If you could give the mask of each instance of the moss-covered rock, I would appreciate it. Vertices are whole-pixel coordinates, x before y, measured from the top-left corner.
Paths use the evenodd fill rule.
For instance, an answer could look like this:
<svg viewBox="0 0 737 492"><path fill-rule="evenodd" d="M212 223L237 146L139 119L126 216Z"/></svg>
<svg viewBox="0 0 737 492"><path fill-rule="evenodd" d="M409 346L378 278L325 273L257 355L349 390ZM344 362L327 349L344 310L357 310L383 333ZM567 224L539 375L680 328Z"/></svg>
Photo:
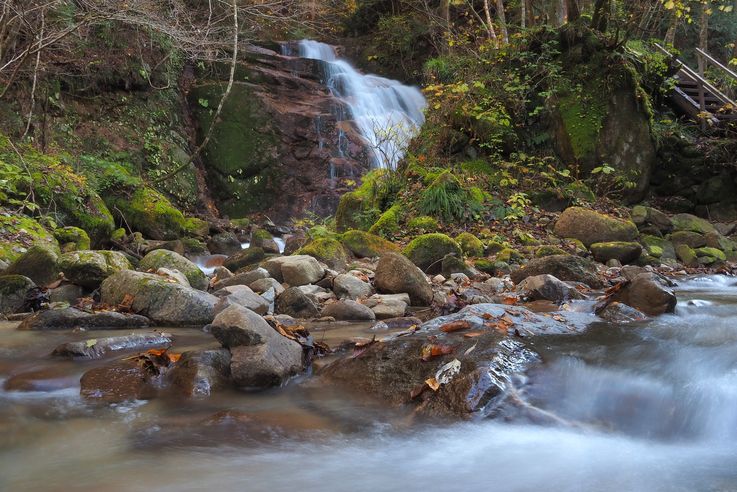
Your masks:
<svg viewBox="0 0 737 492"><path fill-rule="evenodd" d="M41 224L32 218L21 216L12 216L0 215L0 259L10 262L14 261L34 245L45 246L51 249L55 252L59 251L58 243L51 233L44 228Z"/></svg>
<svg viewBox="0 0 737 492"><path fill-rule="evenodd" d="M534 254L536 258L541 258L547 256L566 254L566 251L561 248L557 246L551 245L542 245L536 249Z"/></svg>
<svg viewBox="0 0 737 492"><path fill-rule="evenodd" d="M187 279L191 287L201 290L206 290L208 286L208 279L199 267L183 256L173 251L163 249L159 249L150 252L141 260L138 266L139 271L155 273L159 268L163 268L177 270L183 274Z"/></svg>
<svg viewBox="0 0 737 492"><path fill-rule="evenodd" d="M506 244L498 241L489 241L486 245L486 249L488 254L493 255L498 253L508 247Z"/></svg>
<svg viewBox="0 0 737 492"><path fill-rule="evenodd" d="M456 237L455 240L459 245L464 254L469 257L480 257L484 255L484 246L481 240L469 232L463 232Z"/></svg>
<svg viewBox="0 0 737 492"><path fill-rule="evenodd" d="M35 245L12 263L5 272L6 275L21 275L31 279L36 285L45 286L58 279L59 270L58 263L59 259L56 250L47 246Z"/></svg>
<svg viewBox="0 0 737 492"><path fill-rule="evenodd" d="M673 260L677 259L674 246L672 242L666 239L652 235L642 235L641 241L645 248L645 253L662 261Z"/></svg>
<svg viewBox="0 0 737 492"><path fill-rule="evenodd" d="M61 248L64 252L79 250L89 250L91 246L91 242L89 236L83 229L72 226L65 227L54 229L54 236L60 244Z"/></svg>
<svg viewBox="0 0 737 492"><path fill-rule="evenodd" d="M692 248L697 248L702 247L706 245L706 237L699 233L691 231L680 230L674 232L669 236L669 240L674 244L685 244Z"/></svg>
<svg viewBox="0 0 737 492"><path fill-rule="evenodd" d="M591 245L590 249L595 259L600 262L605 263L613 259L618 261L622 264L628 264L638 259L642 252L642 247L639 243L633 242L616 241L610 242L595 243Z"/></svg>
<svg viewBox="0 0 737 492"><path fill-rule="evenodd" d="M432 232L438 230L440 226L438 222L435 218L428 216L418 216L420 217L415 217L408 221L407 226L411 232L416 233L427 233Z"/></svg>
<svg viewBox="0 0 737 492"><path fill-rule="evenodd" d="M555 234L562 238L572 238L580 240L584 245L588 247L595 243L618 241L632 241L638 236L638 230L633 222L612 217L581 207L570 207L563 212L555 225Z"/></svg>
<svg viewBox="0 0 737 492"><path fill-rule="evenodd" d="M441 265L441 274L447 278L450 278L452 274L458 273L462 273L470 278L474 277L474 271L467 265L463 259L453 254L448 254L443 259Z"/></svg>
<svg viewBox="0 0 737 492"><path fill-rule="evenodd" d="M419 236L413 239L403 250L403 254L408 257L411 261L426 273L434 274L440 272L442 259L449 254L453 254L462 259L463 253L458 243L446 235L439 233L432 233Z"/></svg>
<svg viewBox="0 0 737 492"><path fill-rule="evenodd" d="M363 176L361 185L354 190L343 195L339 202L335 216L336 222L336 228L338 232L344 232L352 229L361 230L368 230L378 219L381 212L386 206L383 202L387 202L392 197L386 196L388 191L381 183L384 178L388 176L388 172L382 168L370 172Z"/></svg>
<svg viewBox="0 0 737 492"><path fill-rule="evenodd" d="M87 250L64 253L59 259L59 268L71 282L89 289L97 289L105 279L111 275L122 270L131 269L131 265L127 258L121 252L102 250L99 251Z"/></svg>
<svg viewBox="0 0 737 492"><path fill-rule="evenodd" d="M390 252L398 252L400 248L393 243L379 236L366 232L358 230L350 230L341 235L340 240L345 248L357 257L362 258L378 257Z"/></svg>
<svg viewBox="0 0 737 492"><path fill-rule="evenodd" d="M679 231L689 231L697 233L704 234L715 232L715 227L706 220L693 215L683 213L685 214L677 214L671 218L674 230Z"/></svg>
<svg viewBox="0 0 737 492"><path fill-rule="evenodd" d="M487 274L492 275L496 274L495 262L485 258L475 259L474 264L475 268L480 271Z"/></svg>
<svg viewBox="0 0 737 492"><path fill-rule="evenodd" d="M381 214L377 221L370 227L368 232L372 234L378 235L386 238L394 236L399 230L399 225L402 208L398 203L389 208L388 210Z"/></svg>
<svg viewBox="0 0 737 492"><path fill-rule="evenodd" d="M346 269L348 258L345 250L340 241L332 238L321 238L313 241L304 246L297 251L296 255L308 255L324 263L334 270L342 271Z"/></svg>
<svg viewBox="0 0 737 492"><path fill-rule="evenodd" d="M690 247L686 244L682 243L675 245L675 250L677 257L685 266L690 267L694 267L698 265L697 256L693 248Z"/></svg>
<svg viewBox="0 0 737 492"><path fill-rule="evenodd" d="M111 209L121 214L125 218L123 222L135 231L141 232L147 238L158 240L167 240L176 239L185 234L188 219L163 195L154 189L146 187L137 188L129 197L123 194L106 197L106 202Z"/></svg>
<svg viewBox="0 0 737 492"><path fill-rule="evenodd" d="M251 237L250 246L262 248L266 253L279 254L280 252L278 245L271 234L266 229L257 228L252 232Z"/></svg>
<svg viewBox="0 0 737 492"><path fill-rule="evenodd" d="M225 260L223 264L227 269L233 272L236 272L242 268L258 264L260 261L264 260L266 256L264 251L262 248L254 247L249 247L232 255Z"/></svg>
<svg viewBox="0 0 737 492"><path fill-rule="evenodd" d="M505 248L496 254L496 262L503 262L508 264L517 263L517 264L524 260L524 256L520 252L514 249L510 248Z"/></svg>
<svg viewBox="0 0 737 492"><path fill-rule="evenodd" d="M709 265L715 263L723 262L727 260L726 254L722 251L716 248L708 247L703 247L695 250L696 255L698 259L699 263Z"/></svg>
<svg viewBox="0 0 737 492"><path fill-rule="evenodd" d="M11 314L20 311L24 305L27 292L36 286L32 280L21 275L8 275L4 274L0 276L0 314Z"/></svg>
<svg viewBox="0 0 737 492"><path fill-rule="evenodd" d="M183 234L193 237L199 238L203 238L209 235L210 227L208 222L198 218L194 217L187 217L184 221L182 227Z"/></svg>
<svg viewBox="0 0 737 492"><path fill-rule="evenodd" d="M665 233L670 232L673 228L673 224L671 220L668 216L654 208L641 205L638 205L632 208L631 216L632 221L642 230L647 227L650 226L661 233Z"/></svg>

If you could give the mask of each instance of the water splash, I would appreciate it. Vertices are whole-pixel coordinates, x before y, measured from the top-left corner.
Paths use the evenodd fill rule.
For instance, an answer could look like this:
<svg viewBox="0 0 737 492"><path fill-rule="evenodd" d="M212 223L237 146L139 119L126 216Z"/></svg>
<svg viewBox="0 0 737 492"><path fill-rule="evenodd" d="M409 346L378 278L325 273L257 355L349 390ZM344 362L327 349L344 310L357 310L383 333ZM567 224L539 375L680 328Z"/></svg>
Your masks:
<svg viewBox="0 0 737 492"><path fill-rule="evenodd" d="M394 169L403 156L409 142L423 124L426 101L421 92L415 87L404 85L397 81L373 75L362 74L344 60L339 59L334 49L330 45L310 40L302 40L299 44L299 57L322 61L325 69L325 83L333 95L341 100L350 110L349 116L362 136L366 139L373 167Z"/></svg>

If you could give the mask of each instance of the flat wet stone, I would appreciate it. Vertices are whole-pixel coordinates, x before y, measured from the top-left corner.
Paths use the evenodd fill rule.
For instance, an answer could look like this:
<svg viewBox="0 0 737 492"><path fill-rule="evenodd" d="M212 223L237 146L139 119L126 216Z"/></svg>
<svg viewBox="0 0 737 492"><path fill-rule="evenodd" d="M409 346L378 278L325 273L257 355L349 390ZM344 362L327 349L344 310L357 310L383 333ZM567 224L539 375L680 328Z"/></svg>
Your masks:
<svg viewBox="0 0 737 492"><path fill-rule="evenodd" d="M142 334L135 334L118 337L109 337L97 339L91 339L74 342L70 342L59 345L52 353L52 355L62 357L96 359L101 358L110 353L114 352L132 350L144 350L154 348L167 348L171 346L172 340L171 336L159 333L146 333Z"/></svg>
<svg viewBox="0 0 737 492"><path fill-rule="evenodd" d="M140 315L119 313L110 311L105 311L90 313L74 308L41 311L25 320L18 326L19 330L45 331L50 330L65 330L79 328L89 330L101 330L135 328L146 328L149 324L148 318Z"/></svg>
<svg viewBox="0 0 737 492"><path fill-rule="evenodd" d="M121 361L111 365L92 369L86 372L80 380L80 393L82 397L88 400L106 403L118 403L133 400L147 400L155 397L157 392L149 375L141 365L134 361Z"/></svg>

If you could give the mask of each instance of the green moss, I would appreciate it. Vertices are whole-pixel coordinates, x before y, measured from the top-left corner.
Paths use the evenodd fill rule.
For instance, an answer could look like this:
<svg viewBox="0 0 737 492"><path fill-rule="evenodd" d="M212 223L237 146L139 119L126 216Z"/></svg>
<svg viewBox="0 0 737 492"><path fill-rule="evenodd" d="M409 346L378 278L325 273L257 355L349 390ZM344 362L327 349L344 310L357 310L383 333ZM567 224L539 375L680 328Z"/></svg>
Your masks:
<svg viewBox="0 0 737 492"><path fill-rule="evenodd" d="M51 248L54 252L59 253L59 246L57 241L50 232L49 232L35 220L31 218L22 216L10 216L0 215L0 259L11 262L18 258L32 246L35 245L45 246Z"/></svg>
<svg viewBox="0 0 737 492"><path fill-rule="evenodd" d="M421 216L410 219L407 224L408 228L413 231L420 232L427 232L434 231L438 230L440 226L438 222L435 218L428 216Z"/></svg>
<svg viewBox="0 0 737 492"><path fill-rule="evenodd" d="M72 248L71 250L89 250L91 246L89 235L84 230L77 227L67 226L68 227L59 228L54 231L54 236L61 245L63 249L68 250Z"/></svg>
<svg viewBox="0 0 737 492"><path fill-rule="evenodd" d="M111 235L111 240L115 241L119 241L123 240L126 234L126 230L123 228L119 228L115 230L114 230Z"/></svg>
<svg viewBox="0 0 737 492"><path fill-rule="evenodd" d="M467 219L480 212L483 206L484 196L480 189L467 190L453 173L447 170L442 173L422 192L418 206L422 214L440 218L448 222Z"/></svg>
<svg viewBox="0 0 737 492"><path fill-rule="evenodd" d="M498 252L496 256L496 262L503 262L508 264L515 263L519 263L523 260L523 256L517 251L511 248L506 248Z"/></svg>
<svg viewBox="0 0 737 492"><path fill-rule="evenodd" d="M370 172L363 176L361 185L356 189L343 195L339 202L335 217L337 232L344 232L352 229L367 230L375 223L385 205L393 200L395 194L387 183L392 178L391 171L379 169Z"/></svg>
<svg viewBox="0 0 737 492"><path fill-rule="evenodd" d="M549 245L544 245L539 247L535 251L535 257L540 258L547 256L551 256L555 255L566 254L566 251L557 246Z"/></svg>
<svg viewBox="0 0 737 492"><path fill-rule="evenodd" d="M476 160L462 162L460 166L463 171L469 174L474 175L490 176L494 174L494 170L489 162L483 159L474 159Z"/></svg>
<svg viewBox="0 0 737 492"><path fill-rule="evenodd" d="M202 290L207 289L208 283L207 278L200 268L190 261L177 253L169 250L160 249L152 251L145 256L137 266L140 271L150 271L154 272L160 268L176 269L182 273L187 279L193 288Z"/></svg>
<svg viewBox="0 0 737 492"><path fill-rule="evenodd" d="M135 190L130 197L118 195L108 196L108 203L109 207L122 215L123 222L135 231L139 231L148 238L159 240L167 240L179 238L184 232L186 220L183 214L171 204L167 198L153 188L144 187Z"/></svg>
<svg viewBox="0 0 737 492"><path fill-rule="evenodd" d="M25 296L25 292L35 286L32 280L22 275L14 275L0 275L0 297L10 296L22 292Z"/></svg>
<svg viewBox="0 0 737 492"><path fill-rule="evenodd" d="M312 241L298 250L295 254L309 255L326 264L331 268L339 270L343 270L347 265L347 254L341 242L335 239L329 238L323 238Z"/></svg>
<svg viewBox="0 0 737 492"><path fill-rule="evenodd" d="M710 247L702 247L695 250L696 256L700 259L703 257L710 257L715 259L715 263L716 261L723 262L727 260L726 256L724 252L716 248Z"/></svg>
<svg viewBox="0 0 737 492"><path fill-rule="evenodd" d="M394 236L399 230L400 216L402 212L402 207L398 204L393 206L383 213L378 219L370 228L368 232L372 234L378 235L386 238Z"/></svg>
<svg viewBox="0 0 737 492"><path fill-rule="evenodd" d="M463 232L456 237L455 240L460 246L464 254L469 257L481 257L484 253L484 245L477 237L472 234L467 232Z"/></svg>
<svg viewBox="0 0 737 492"><path fill-rule="evenodd" d="M573 92L559 98L557 102L558 111L569 140L575 159L583 159L591 155L595 152L600 131L607 113L608 103L603 99L604 91L594 87L582 90L582 93Z"/></svg>
<svg viewBox="0 0 737 492"><path fill-rule="evenodd" d="M181 240L184 246L186 254L191 255L200 255L205 254L208 252L206 244L202 241L198 239L194 238L182 238Z"/></svg>
<svg viewBox="0 0 737 492"><path fill-rule="evenodd" d="M194 237L206 237L209 233L210 226L208 222L198 218L193 217L189 217L184 220L182 228L184 234Z"/></svg>
<svg viewBox="0 0 737 492"><path fill-rule="evenodd" d="M341 235L340 240L347 249L357 257L378 257L389 252L399 252L399 247L383 238L363 231L355 230L351 230Z"/></svg>
<svg viewBox="0 0 737 492"><path fill-rule="evenodd" d="M492 255L498 253L508 247L507 246L506 244L498 241L489 241L487 244L487 252Z"/></svg>
<svg viewBox="0 0 737 492"><path fill-rule="evenodd" d="M494 275L496 271L495 262L489 260L484 258L478 259L474 262L475 268L482 272L490 275Z"/></svg>
<svg viewBox="0 0 737 492"><path fill-rule="evenodd" d="M415 238L404 248L403 253L406 256L414 263L423 270L428 270L431 266L435 270L440 270L440 262L445 255L449 254L453 254L460 258L464 255L458 243L446 235L439 233L423 234Z"/></svg>

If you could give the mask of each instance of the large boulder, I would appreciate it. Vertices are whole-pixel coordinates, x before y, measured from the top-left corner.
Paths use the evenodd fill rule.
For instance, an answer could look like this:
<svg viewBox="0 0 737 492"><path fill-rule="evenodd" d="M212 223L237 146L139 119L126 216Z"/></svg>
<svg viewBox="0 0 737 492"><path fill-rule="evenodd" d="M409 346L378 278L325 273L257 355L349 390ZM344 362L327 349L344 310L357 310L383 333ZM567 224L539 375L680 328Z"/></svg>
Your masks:
<svg viewBox="0 0 737 492"><path fill-rule="evenodd" d="M126 257L121 253L114 251L94 251L86 250L84 251L76 251L63 254L59 259L59 268L64 274L66 278L76 284L91 289L97 289L105 279L114 273L132 268L130 263Z"/></svg>
<svg viewBox="0 0 737 492"><path fill-rule="evenodd" d="M254 268L256 269L240 273L223 278L223 279L216 282L213 286L213 290L216 291L225 287L237 285L245 285L249 286L253 283L260 279L269 278L269 272L262 268ZM220 273L216 278L220 279Z"/></svg>
<svg viewBox="0 0 737 492"><path fill-rule="evenodd" d="M673 228L673 224L670 218L665 214L651 207L639 205L634 207L633 208L631 214L632 221L637 225L640 230L645 230L656 231L663 234L670 232Z"/></svg>
<svg viewBox="0 0 737 492"><path fill-rule="evenodd" d="M65 227L54 229L53 235L59 243L62 251L90 250L91 246L91 242L88 234L82 229L72 226Z"/></svg>
<svg viewBox="0 0 737 492"><path fill-rule="evenodd" d="M262 248L254 247L250 247L237 252L229 257L223 262L223 266L232 272L236 272L242 268L257 264L265 258L265 253Z"/></svg>
<svg viewBox="0 0 737 492"><path fill-rule="evenodd" d="M517 286L517 290L523 293L532 300L547 300L559 303L573 299L580 299L584 297L579 291L551 275L546 274L535 276L527 277Z"/></svg>
<svg viewBox="0 0 737 492"><path fill-rule="evenodd" d="M150 252L141 260L138 266L138 270L143 272L150 271L156 272L160 268L164 268L177 270L183 274L189 282L191 287L201 290L206 290L208 286L208 279L200 268L195 264L183 256L175 252L163 249L159 249Z"/></svg>
<svg viewBox="0 0 737 492"><path fill-rule="evenodd" d="M598 288L604 285L597 274L596 265L590 260L581 257L570 255L552 255L533 260L511 274L512 281L517 285L527 277L547 274L551 275L563 281L581 282L591 287Z"/></svg>
<svg viewBox="0 0 737 492"><path fill-rule="evenodd" d="M462 259L463 253L458 243L446 235L439 233L423 234L415 238L406 246L403 252L411 261L426 273L431 274L440 273L442 267L441 264L444 257L450 253Z"/></svg>
<svg viewBox="0 0 737 492"><path fill-rule="evenodd" d="M108 330L121 329L144 328L149 325L149 319L143 316L134 314L127 314L110 311L103 311L91 313L70 307L71 308L43 310L27 318L18 326L18 330L37 331L83 329L88 330Z"/></svg>
<svg viewBox="0 0 737 492"><path fill-rule="evenodd" d="M263 266L269 273L271 277L280 282L284 282L293 287L316 283L324 277L325 270L314 257L307 255L295 255L291 256L272 258L266 261Z"/></svg>
<svg viewBox="0 0 737 492"><path fill-rule="evenodd" d="M638 229L633 222L612 217L581 207L570 207L562 213L555 225L554 231L556 235L562 238L571 238L579 240L588 248L595 243L618 241L632 241L638 236Z"/></svg>
<svg viewBox="0 0 737 492"><path fill-rule="evenodd" d="M163 333L142 333L121 336L90 339L73 342L66 342L56 347L52 353L53 356L73 358L94 359L98 359L112 353L126 351L141 351L154 348L170 348L172 341L171 336Z"/></svg>
<svg viewBox="0 0 737 492"><path fill-rule="evenodd" d="M373 292L373 288L369 283L362 280L351 274L340 274L333 279L333 290L339 298L345 298L354 300L370 296Z"/></svg>
<svg viewBox="0 0 737 492"><path fill-rule="evenodd" d="M20 275L7 275L3 274L0 278L0 314L13 314L23 309L28 291L36 287L36 285L30 278Z"/></svg>
<svg viewBox="0 0 737 492"><path fill-rule="evenodd" d="M191 351L182 353L181 357L167 375L172 387L185 396L190 397L207 397L215 390L227 387L230 381L230 369L231 355L228 349L215 349Z"/></svg>
<svg viewBox="0 0 737 492"><path fill-rule="evenodd" d="M388 253L380 258L376 270L374 283L379 292L394 294L407 293L413 305L426 306L431 304L433 296L432 288L423 272L405 256L397 253Z"/></svg>
<svg viewBox="0 0 737 492"><path fill-rule="evenodd" d="M55 253L59 251L58 243L52 234L34 219L23 216L12 215L8 216L0 214L0 260L11 262L18 258L31 247L36 245L51 248Z"/></svg>
<svg viewBox="0 0 737 492"><path fill-rule="evenodd" d="M297 255L308 255L313 257L335 270L342 271L346 269L348 258L344 247L338 240L330 238L321 238L308 243L297 251Z"/></svg>
<svg viewBox="0 0 737 492"><path fill-rule="evenodd" d="M249 287L242 285L234 285L216 291L214 295L221 298L216 307L216 311L219 312L224 303L231 304L237 304L247 308L261 315L266 315L269 307L269 302L260 295L255 293Z"/></svg>
<svg viewBox="0 0 737 492"><path fill-rule="evenodd" d="M241 242L234 232L223 232L214 235L207 243L208 250L213 254L233 255L241 251Z"/></svg>
<svg viewBox="0 0 737 492"><path fill-rule="evenodd" d="M595 259L600 262L605 263L613 259L618 261L622 264L630 263L638 259L642 253L642 246L636 242L631 242L616 241L610 242L595 243L591 245L590 249Z"/></svg>
<svg viewBox="0 0 737 492"><path fill-rule="evenodd" d="M376 294L362 302L362 303L373 311L376 318L380 320L404 317L406 310L410 303L410 298L408 294Z"/></svg>
<svg viewBox="0 0 737 492"><path fill-rule="evenodd" d="M655 273L645 272L637 275L613 296L611 300L614 302L620 302L636 309L641 312L651 316L655 316L673 312L677 303L677 299L672 289L664 279Z"/></svg>
<svg viewBox="0 0 737 492"><path fill-rule="evenodd" d="M393 243L381 237L364 231L356 230L350 230L341 235L341 242L349 251L357 257L362 258L379 257L384 254L391 252L399 252L399 247Z"/></svg>
<svg viewBox="0 0 737 492"><path fill-rule="evenodd" d="M306 319L318 317L320 313L318 305L306 294L298 287L290 287L277 297L275 305L275 312L278 314L285 314L297 318L302 318Z"/></svg>
<svg viewBox="0 0 737 492"><path fill-rule="evenodd" d="M332 317L338 320L371 321L376 319L375 313L368 307L355 301L348 299L347 299L334 302L327 305L323 308L322 315L328 317Z"/></svg>
<svg viewBox="0 0 737 492"><path fill-rule="evenodd" d="M40 286L48 285L58 279L59 270L58 263L59 258L54 248L41 245L35 245L30 248L21 256L12 263L4 273L6 275L21 275L29 278L36 284Z"/></svg>
<svg viewBox="0 0 737 492"><path fill-rule="evenodd" d="M301 345L294 341L280 335L262 318L248 309L237 306L232 306L217 315L211 326L211 332L223 346L229 348L231 353L230 370L232 380L237 386L248 389L261 389L281 385L290 377L300 372L303 367L303 351Z"/></svg>
<svg viewBox="0 0 737 492"><path fill-rule="evenodd" d="M157 275L125 270L116 273L106 279L101 286L102 301L107 304L118 305L129 295L133 298L131 309L135 312L146 316L158 324L171 325L204 325L210 323L214 316L214 309L218 298L205 292L169 282Z"/></svg>
<svg viewBox="0 0 737 492"><path fill-rule="evenodd" d="M688 231L703 234L711 233L716 231L715 227L706 220L690 214L683 213L681 214L677 214L671 218L674 230L679 231Z"/></svg>

